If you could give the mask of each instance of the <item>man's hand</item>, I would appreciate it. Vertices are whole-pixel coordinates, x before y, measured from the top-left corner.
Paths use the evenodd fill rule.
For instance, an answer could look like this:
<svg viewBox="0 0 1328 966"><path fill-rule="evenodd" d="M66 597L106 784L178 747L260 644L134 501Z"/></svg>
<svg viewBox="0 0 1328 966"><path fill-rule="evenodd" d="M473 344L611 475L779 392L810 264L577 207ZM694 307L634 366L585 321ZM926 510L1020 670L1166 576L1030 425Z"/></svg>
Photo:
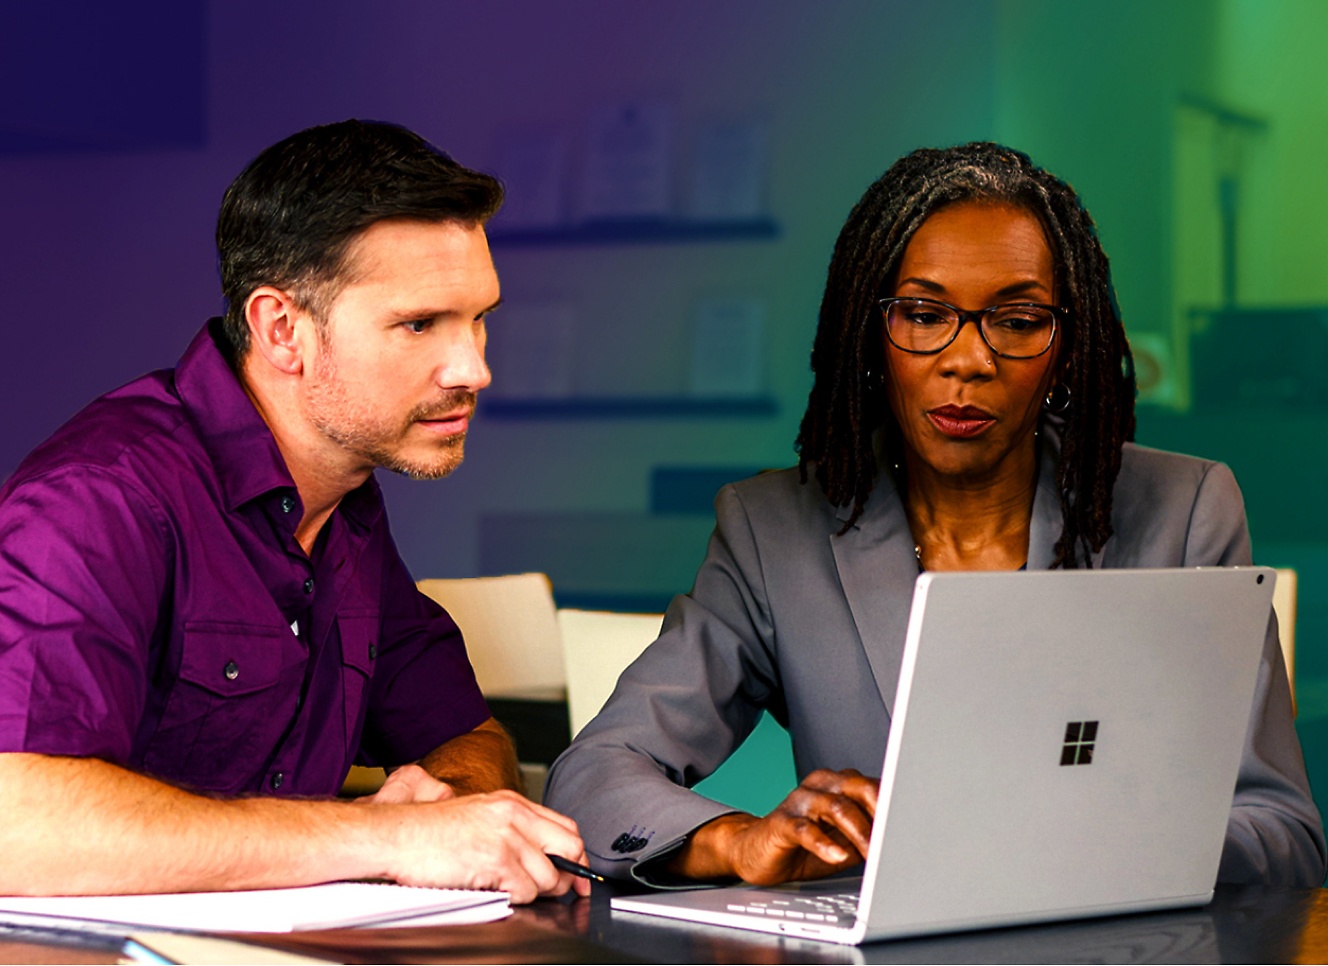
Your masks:
<svg viewBox="0 0 1328 966"><path fill-rule="evenodd" d="M837 772L820 769L808 775L777 808L763 818L737 813L722 816L696 830L683 850L665 867L671 874L697 879L736 877L757 885L771 885L787 881L817 878L840 872L863 861L868 851L879 783L850 769Z"/></svg>
<svg viewBox="0 0 1328 966"><path fill-rule="evenodd" d="M395 839L389 853L388 876L402 884L507 890L514 903L527 903L541 895L562 895L570 889L583 896L589 894L589 881L555 869L546 856L556 854L585 865L587 859L574 821L507 790L397 806Z"/></svg>
<svg viewBox="0 0 1328 966"><path fill-rule="evenodd" d="M589 880L556 871L546 856L553 853L583 864L587 863L574 821L507 791L460 797L449 784L437 780L417 764L394 770L378 792L355 801L372 806L449 803L455 807L444 809L415 809L411 821L431 824L411 831L412 839L398 847L397 865L404 870L391 876L407 884L493 889L508 891L516 903L528 902L540 895L561 895L571 889L580 895L589 895Z"/></svg>
<svg viewBox="0 0 1328 966"><path fill-rule="evenodd" d="M411 764L400 767L389 774L385 782L376 793L355 799L355 804L401 804L436 802L458 797L452 786L433 777L419 765Z"/></svg>

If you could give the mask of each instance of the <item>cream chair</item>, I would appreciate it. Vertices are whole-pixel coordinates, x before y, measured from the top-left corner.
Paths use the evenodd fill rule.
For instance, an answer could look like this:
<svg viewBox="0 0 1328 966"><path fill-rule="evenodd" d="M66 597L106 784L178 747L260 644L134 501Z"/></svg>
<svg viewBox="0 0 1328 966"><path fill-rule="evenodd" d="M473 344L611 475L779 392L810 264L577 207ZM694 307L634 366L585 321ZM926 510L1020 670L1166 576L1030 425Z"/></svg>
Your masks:
<svg viewBox="0 0 1328 966"><path fill-rule="evenodd" d="M549 578L541 572L488 577L420 580L417 585L420 591L442 605L461 628L467 644L467 651L481 691L489 698L529 698L561 701L565 695L562 645ZM342 789L343 795L360 795L375 792L385 778L382 769L366 769L355 766ZM548 767L537 763L521 763L527 795L538 802Z"/></svg>
<svg viewBox="0 0 1328 966"><path fill-rule="evenodd" d="M562 636L570 725L573 738L597 714L612 693L620 673L659 635L663 614L637 614L561 609L556 613Z"/></svg>
<svg viewBox="0 0 1328 966"><path fill-rule="evenodd" d="M1277 576L1273 597L1273 607L1278 619L1280 641L1286 666L1292 697L1293 714L1295 709L1295 634L1297 603L1297 572L1290 568L1277 568Z"/></svg>
<svg viewBox="0 0 1328 966"><path fill-rule="evenodd" d="M457 623L466 638L469 657L482 692L487 696L519 697L530 696L560 696L566 685L562 654L562 642L549 578L541 573L457 579L419 580L418 588L444 607Z"/></svg>

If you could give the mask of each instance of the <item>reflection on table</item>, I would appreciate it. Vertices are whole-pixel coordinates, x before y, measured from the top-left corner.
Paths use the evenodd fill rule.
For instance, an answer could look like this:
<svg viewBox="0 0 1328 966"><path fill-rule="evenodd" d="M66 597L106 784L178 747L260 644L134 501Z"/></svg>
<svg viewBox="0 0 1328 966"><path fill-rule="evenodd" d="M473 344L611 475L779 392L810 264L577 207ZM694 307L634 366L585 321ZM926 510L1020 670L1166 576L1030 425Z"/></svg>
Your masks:
<svg viewBox="0 0 1328 966"><path fill-rule="evenodd" d="M956 934L851 947L610 912L610 888L597 887L591 899L541 902L517 909L507 920L477 925L313 932L281 937L252 935L236 937L285 950L345 963L627 963L631 962L718 963L830 963L963 962L1024 963L1061 962L1144 963L1169 962L1328 962L1328 890L1275 891L1221 888L1213 904L1203 908ZM32 935L0 937L0 962L117 963L113 949L44 944Z"/></svg>

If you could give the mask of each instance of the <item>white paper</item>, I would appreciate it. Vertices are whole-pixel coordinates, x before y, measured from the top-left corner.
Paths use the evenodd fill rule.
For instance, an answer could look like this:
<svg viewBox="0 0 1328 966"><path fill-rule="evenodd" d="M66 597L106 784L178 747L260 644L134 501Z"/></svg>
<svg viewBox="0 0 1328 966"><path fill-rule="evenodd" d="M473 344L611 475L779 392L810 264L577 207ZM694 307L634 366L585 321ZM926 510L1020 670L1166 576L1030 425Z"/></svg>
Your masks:
<svg viewBox="0 0 1328 966"><path fill-rule="evenodd" d="M693 395L704 397L757 397L765 390L765 307L759 300L745 298L708 299L698 304L695 315L690 387Z"/></svg>
<svg viewBox="0 0 1328 966"><path fill-rule="evenodd" d="M483 398L530 399L564 398L571 395L573 390L574 347L577 312L573 303L562 301L545 301L506 305L490 319L488 354L493 381L481 396L480 409L482 414Z"/></svg>
<svg viewBox="0 0 1328 966"><path fill-rule="evenodd" d="M569 139L563 132L530 132L525 134L509 136L500 143L496 171L506 190L505 202L493 221L495 232L536 229L551 229L563 226L567 220L567 180L569 152Z"/></svg>
<svg viewBox="0 0 1328 966"><path fill-rule="evenodd" d="M587 220L662 219L670 216L673 142L672 108L663 102L641 101L595 111L590 121L582 194L582 215Z"/></svg>
<svg viewBox="0 0 1328 966"><path fill-rule="evenodd" d="M105 933L119 933L127 930L160 929L190 932L285 932L388 924L413 925L415 921L438 924L443 913L455 913L459 922L474 922L479 907L490 907L493 920L511 913L507 893L467 890L433 889L364 882L340 882L298 888L205 893L185 893L109 896L35 897L0 897L0 923L55 926Z"/></svg>
<svg viewBox="0 0 1328 966"><path fill-rule="evenodd" d="M765 123L750 119L711 123L697 133L692 159L688 213L692 219L706 221L734 221L753 220L764 216L767 166L767 136Z"/></svg>

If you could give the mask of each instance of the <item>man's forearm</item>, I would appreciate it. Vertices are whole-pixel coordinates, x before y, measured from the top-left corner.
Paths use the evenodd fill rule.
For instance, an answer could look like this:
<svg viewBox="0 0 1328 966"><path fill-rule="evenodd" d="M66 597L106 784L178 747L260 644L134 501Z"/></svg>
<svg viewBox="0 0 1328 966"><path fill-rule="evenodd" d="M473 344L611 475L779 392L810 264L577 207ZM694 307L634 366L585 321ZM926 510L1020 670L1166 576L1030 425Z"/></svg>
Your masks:
<svg viewBox="0 0 1328 966"><path fill-rule="evenodd" d="M457 737L440 746L420 760L419 764L435 778L450 785L456 793L461 795L505 789L524 792L512 739L498 722L491 718L472 731Z"/></svg>
<svg viewBox="0 0 1328 966"><path fill-rule="evenodd" d="M302 884L339 879L383 876L385 847L373 848L372 816L348 803L258 798L223 800L195 795L100 760L10 753L0 755L0 841L6 860L0 864L0 893L23 894L202 891Z"/></svg>
<svg viewBox="0 0 1328 966"><path fill-rule="evenodd" d="M546 854L586 861L574 823L507 791L434 800L363 804L337 801L260 798L216 799L196 795L99 760L0 752L0 895L111 894L283 887L346 879L383 878L414 885L507 890L517 902L531 901L539 893L558 894L573 886L572 877L551 867Z"/></svg>

